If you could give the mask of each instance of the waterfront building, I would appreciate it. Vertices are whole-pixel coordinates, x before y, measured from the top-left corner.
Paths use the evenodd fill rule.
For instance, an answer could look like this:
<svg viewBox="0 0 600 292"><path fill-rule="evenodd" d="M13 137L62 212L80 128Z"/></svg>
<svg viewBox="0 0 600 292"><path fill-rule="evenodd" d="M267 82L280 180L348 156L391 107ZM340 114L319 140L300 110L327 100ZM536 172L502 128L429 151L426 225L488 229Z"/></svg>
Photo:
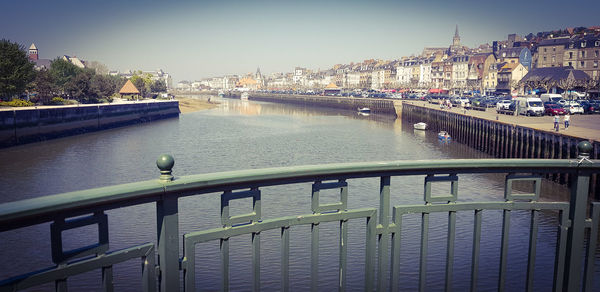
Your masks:
<svg viewBox="0 0 600 292"><path fill-rule="evenodd" d="M495 62L493 62L486 66L487 71L484 71L482 78L482 85L484 93L486 94L497 91L496 90L498 77L497 76L498 68L497 65L499 64L494 61Z"/></svg>
<svg viewBox="0 0 600 292"><path fill-rule="evenodd" d="M177 83L176 88L179 91L191 91L192 88L190 82L186 80L182 80Z"/></svg>
<svg viewBox="0 0 600 292"><path fill-rule="evenodd" d="M422 58L419 63L419 87L431 87L432 81L432 63L434 59L433 57L429 57L427 58Z"/></svg>
<svg viewBox="0 0 600 292"><path fill-rule="evenodd" d="M558 67L534 68L522 78L522 83L526 84L526 86L533 90L539 88L543 88L548 92L556 93L559 87L574 86L579 85L584 83L591 78L582 70L574 69L568 66ZM572 88L561 88L564 90L574 89Z"/></svg>
<svg viewBox="0 0 600 292"><path fill-rule="evenodd" d="M452 80L453 74L452 72L453 68L453 64L451 59L447 59L444 61L443 70L444 78L443 89L448 90L452 88L453 86L453 78Z"/></svg>
<svg viewBox="0 0 600 292"><path fill-rule="evenodd" d="M600 77L600 34L598 35L586 35L572 39L568 46L565 50L564 63L563 65L567 65L579 70L583 71L593 78L597 78Z"/></svg>
<svg viewBox="0 0 600 292"><path fill-rule="evenodd" d="M454 56L451 58L452 66L452 85L455 94L462 94L467 88L467 80L469 69L469 55L460 55L458 56Z"/></svg>
<svg viewBox="0 0 600 292"><path fill-rule="evenodd" d="M361 74L360 71L351 71L347 73L347 82L348 80L347 88L356 89L360 88L360 78Z"/></svg>
<svg viewBox="0 0 600 292"><path fill-rule="evenodd" d="M523 92L519 92L519 82L528 72L527 68L526 68L520 63L503 63L503 65L499 67L497 75L498 76L497 81L496 91L516 95Z"/></svg>
<svg viewBox="0 0 600 292"><path fill-rule="evenodd" d="M35 44L33 43L29 46L28 53L28 57L30 61L34 63L34 68L37 70L48 69L50 68L51 60L49 59L40 59L39 56L39 51Z"/></svg>
<svg viewBox="0 0 600 292"><path fill-rule="evenodd" d="M552 38L543 40L538 44L537 49L537 53L534 57L534 61L535 67L539 68L552 67L559 67L563 66L564 62L563 57L564 59L565 49L569 44L571 42L571 38L567 36L568 37L564 37Z"/></svg>
<svg viewBox="0 0 600 292"><path fill-rule="evenodd" d="M470 56L469 61L469 70L467 80L467 87L471 90L475 91L479 91L479 93L484 93L486 89L489 85L485 86L485 77L489 76L489 72L491 65L495 63L496 59L492 53L483 53Z"/></svg>

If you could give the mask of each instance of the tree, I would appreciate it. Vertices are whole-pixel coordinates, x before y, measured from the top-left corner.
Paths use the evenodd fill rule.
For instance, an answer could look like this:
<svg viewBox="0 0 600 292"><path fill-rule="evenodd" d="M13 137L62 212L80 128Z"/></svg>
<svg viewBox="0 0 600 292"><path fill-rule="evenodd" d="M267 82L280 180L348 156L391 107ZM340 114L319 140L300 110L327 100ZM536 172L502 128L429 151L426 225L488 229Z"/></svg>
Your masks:
<svg viewBox="0 0 600 292"><path fill-rule="evenodd" d="M166 85L164 81L165 80L155 80L152 84L150 88L151 88L151 92L158 93L167 91Z"/></svg>
<svg viewBox="0 0 600 292"><path fill-rule="evenodd" d="M142 72L141 71L137 71L130 79L136 88L140 91L140 96L145 97L147 93L151 92L150 87L152 83L151 75L149 74L142 74Z"/></svg>
<svg viewBox="0 0 600 292"><path fill-rule="evenodd" d="M83 70L80 68L65 60L61 58L55 58L51 63L49 71L53 78L58 89L64 92L68 91L66 87L68 82Z"/></svg>
<svg viewBox="0 0 600 292"><path fill-rule="evenodd" d="M0 97L11 97L24 91L26 87L35 77L34 64L29 61L25 49L17 43L13 43L3 38L0 42Z"/></svg>
<svg viewBox="0 0 600 292"><path fill-rule="evenodd" d="M39 101L45 104L49 103L54 94L56 90L56 86L55 85L54 80L48 70L42 69L36 73L36 77L33 83L33 90L37 91Z"/></svg>
<svg viewBox="0 0 600 292"><path fill-rule="evenodd" d="M93 103L97 102L99 97L98 90L91 81L94 75L94 69L87 69L85 70L81 70L72 78L65 84L65 91L69 93L71 97L72 97L83 103Z"/></svg>

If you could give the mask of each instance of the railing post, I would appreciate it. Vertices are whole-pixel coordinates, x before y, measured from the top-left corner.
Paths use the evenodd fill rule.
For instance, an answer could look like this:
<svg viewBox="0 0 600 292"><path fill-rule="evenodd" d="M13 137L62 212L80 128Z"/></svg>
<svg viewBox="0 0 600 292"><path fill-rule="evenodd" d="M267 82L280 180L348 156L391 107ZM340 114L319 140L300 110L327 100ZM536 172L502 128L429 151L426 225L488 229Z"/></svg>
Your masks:
<svg viewBox="0 0 600 292"><path fill-rule="evenodd" d="M581 291L582 277L582 254L584 246L584 241L587 213L587 205L590 177L590 173L578 169L575 174L571 191L569 218L571 222L571 226L569 229L567 239L567 248L564 287L564 291ZM584 141L576 145L579 151L578 164L581 165L591 164L591 161L588 160L589 154L592 148L591 143Z"/></svg>
<svg viewBox="0 0 600 292"><path fill-rule="evenodd" d="M162 199L157 201L156 206L157 214L158 256L159 278L159 291L180 291L179 282L179 243L178 220L178 204L177 197L167 197L164 193ZM166 183L173 179L171 171L174 164L173 158L168 155L161 155L157 161L157 165L161 173L160 180Z"/></svg>

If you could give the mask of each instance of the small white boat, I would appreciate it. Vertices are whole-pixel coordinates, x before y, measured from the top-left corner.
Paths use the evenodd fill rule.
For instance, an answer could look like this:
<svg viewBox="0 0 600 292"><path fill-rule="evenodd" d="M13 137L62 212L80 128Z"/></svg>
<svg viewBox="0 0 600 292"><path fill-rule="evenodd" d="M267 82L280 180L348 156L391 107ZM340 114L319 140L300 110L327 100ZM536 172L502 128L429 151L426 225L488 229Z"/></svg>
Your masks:
<svg viewBox="0 0 600 292"><path fill-rule="evenodd" d="M243 92L241 95L241 100L248 100L249 96L250 95L246 92Z"/></svg>
<svg viewBox="0 0 600 292"><path fill-rule="evenodd" d="M218 96L220 97L224 97L225 94L223 90L219 90L218 92Z"/></svg>
<svg viewBox="0 0 600 292"><path fill-rule="evenodd" d="M451 139L450 135L445 131L440 131L438 134L438 139L441 141L450 141Z"/></svg>
<svg viewBox="0 0 600 292"><path fill-rule="evenodd" d="M361 107L363 108L358 108L358 112L361 113L369 113L371 112L370 108L366 107Z"/></svg>
<svg viewBox="0 0 600 292"><path fill-rule="evenodd" d="M419 122L419 123L414 124L414 129L419 130L426 130L427 126L427 124L423 122Z"/></svg>

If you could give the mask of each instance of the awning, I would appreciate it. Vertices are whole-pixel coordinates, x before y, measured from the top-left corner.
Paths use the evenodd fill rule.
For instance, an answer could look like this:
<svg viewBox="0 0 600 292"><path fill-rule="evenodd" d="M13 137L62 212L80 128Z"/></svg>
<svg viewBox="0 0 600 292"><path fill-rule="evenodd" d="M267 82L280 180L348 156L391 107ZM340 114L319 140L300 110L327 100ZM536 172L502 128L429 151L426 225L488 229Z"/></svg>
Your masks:
<svg viewBox="0 0 600 292"><path fill-rule="evenodd" d="M447 90L434 88L435 89L429 89L429 93L445 93L449 92Z"/></svg>

